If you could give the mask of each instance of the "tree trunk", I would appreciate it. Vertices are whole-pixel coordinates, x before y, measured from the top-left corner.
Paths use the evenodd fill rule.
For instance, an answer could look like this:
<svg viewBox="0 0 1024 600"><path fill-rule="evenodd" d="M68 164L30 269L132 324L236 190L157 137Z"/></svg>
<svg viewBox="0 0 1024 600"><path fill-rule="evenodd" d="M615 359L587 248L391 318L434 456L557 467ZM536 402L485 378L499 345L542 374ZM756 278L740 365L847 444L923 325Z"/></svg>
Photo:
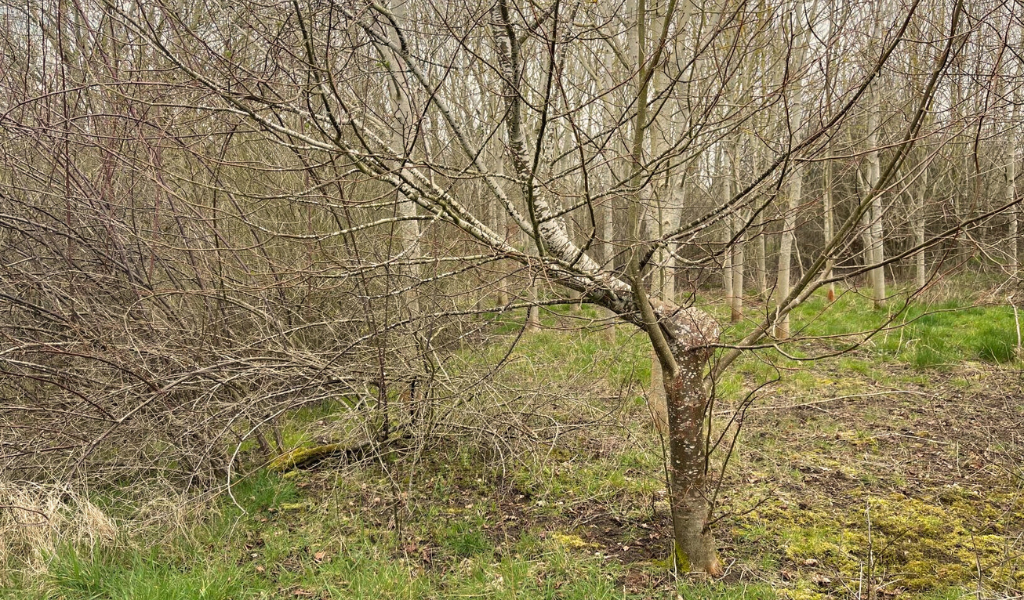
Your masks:
<svg viewBox="0 0 1024 600"><path fill-rule="evenodd" d="M1007 132L1008 144L1005 169L1006 201L1011 203L1016 197L1016 163L1017 159L1016 134L1019 104L1014 102L1011 114L1009 131ZM1008 268L1010 277L1016 279L1018 275L1018 225L1019 205L1015 205L1010 209L1008 238L1009 246L1007 251L1009 255ZM1021 70L1019 64L1017 70L1019 75Z"/></svg>
<svg viewBox="0 0 1024 600"><path fill-rule="evenodd" d="M826 247L832 242L833 236L833 226L834 218L832 186L833 186L833 178L832 171L833 167L831 159L824 163L823 186L823 227L824 243ZM830 303L835 301L835 285L832 281L827 288L827 298ZM832 276L834 260L829 259L825 268L825 278L829 280ZM829 156L831 157L831 142L829 145Z"/></svg>
<svg viewBox="0 0 1024 600"><path fill-rule="evenodd" d="M706 438L709 398L704 383L704 369L712 352L704 345L716 342L718 335L717 325L705 312L692 308L679 311L668 324L675 336L672 352L676 362L677 370L676 376L664 382L668 411L670 461L669 470L676 563L680 572L703 572L713 576L722 574L713 536L708 526L709 510L707 496Z"/></svg>
<svg viewBox="0 0 1024 600"><path fill-rule="evenodd" d="M757 236L755 242L756 255L755 268L755 274L757 282L759 297L764 301L768 301L769 295L767 281L767 247L764 226L763 212L758 214Z"/></svg>
<svg viewBox="0 0 1024 600"><path fill-rule="evenodd" d="M788 205L784 218L780 244L777 288L777 302L789 296L791 283L791 268L793 248L796 243L795 234L797 210L802 201L803 172L799 164L794 162L787 193ZM803 79L798 75L794 80L791 91L789 128L791 137L789 145L796 144L803 121ZM803 70L806 47L804 43L806 31L796 38L793 69L796 74ZM776 322L775 335L780 340L788 339L790 335L790 321L788 311ZM802 1L795 3L795 16L792 22L794 26L802 26L804 22L804 9Z"/></svg>
<svg viewBox="0 0 1024 600"><path fill-rule="evenodd" d="M395 111L391 141L393 147L403 149L402 162L400 172L403 179L411 179L411 174L408 165L412 163L416 147L415 137L411 132L423 123L417 123L417 113L414 109L407 92L411 87L410 75L406 65L397 53L387 52L388 61L395 70L391 84L392 96ZM421 234L417 203L397 188L397 213L402 219L396 229L400 252L410 263L399 268L399 274L413 281L421 281L421 268L415 261L421 257L420 239ZM409 332L414 343L406 346L402 352L408 365L420 365L430 336L424 334L418 322L420 313L419 288L413 287L401 294L403 312L413 325ZM388 440L392 426L389 406L383 386L388 383L382 376L381 393L381 407L383 419L381 430L381 440ZM400 22L405 21L406 7L403 3L395 7L395 15ZM416 398L409 397L407 408L413 411L418 410ZM413 375L413 381L419 380L424 373L416 369Z"/></svg>
<svg viewBox="0 0 1024 600"><path fill-rule="evenodd" d="M508 6L504 0L499 0L491 12L496 54L504 76L505 123L508 134L508 152L525 196L532 199L540 222L535 225L537 239L561 261L571 261L583 272L594 273L601 287L592 287L577 278L566 279L563 283L584 291L590 301L601 304L627 320L644 328L658 352L667 383L664 387L669 401L670 445L670 487L676 548L675 555L688 571L702 571L716 576L722 572L708 527L707 476L705 461L705 416L708 400L703 383L703 369L712 352L710 345L718 341L719 331L715 320L696 308L680 308L669 302L648 299L639 270L641 202L638 192L629 197L628 238L634 245L628 256L627 272L629 283L606 273L592 258L578 251L559 220L552 217L552 210L542 188L534 187L526 145L522 137L520 96L514 86L519 69L518 40L510 28ZM643 178L641 164L647 104L647 85L643 82L637 95L637 114L633 134L631 187L639 191ZM667 35L673 11L668 10L661 30ZM650 62L653 66L659 63L663 45L659 45ZM645 39L642 16L638 21L637 40ZM637 61L643 71L650 67L641 55ZM638 0L637 14L644 15L644 0Z"/></svg>
<svg viewBox="0 0 1024 600"><path fill-rule="evenodd" d="M531 304L527 311L527 317L525 330L528 332L534 332L540 330L541 327L539 315L539 309L536 304ZM531 282L529 289L529 300L534 303L538 300L537 286L535 282Z"/></svg>
<svg viewBox="0 0 1024 600"><path fill-rule="evenodd" d="M489 222L497 233L507 239L515 232L509 230L509 221L503 206L498 202L492 199L490 204L493 208L493 222ZM502 153L503 147L501 134L494 135L495 141L493 155L491 159L493 173L499 178L504 177L504 159ZM497 287L497 302L499 306L507 306L510 302L508 288L508 274L499 262L498 270L499 276Z"/></svg>
<svg viewBox="0 0 1024 600"><path fill-rule="evenodd" d="M733 255L731 246L728 245L731 239L732 232L731 221L728 219L724 221L724 228L722 229L721 238L724 247L723 258L723 267L722 280L725 299L726 304L731 307L733 303L734 292L733 287Z"/></svg>
<svg viewBox="0 0 1024 600"><path fill-rule="evenodd" d="M732 235L732 221L731 217L723 220L724 229L721 234L721 238L723 245L723 287L726 304L731 307L733 303L734 292L733 285L733 255L730 243ZM728 158L723 150L718 157L718 169L721 179L721 194L723 206L731 199L732 188L726 162Z"/></svg>
<svg viewBox="0 0 1024 600"><path fill-rule="evenodd" d="M737 238L733 247L732 278L733 279L732 286L733 292L731 308L731 322L735 323L741 321L743 317L744 287L744 235L741 233ZM734 215L735 221L735 231L740 231L745 224L746 220L741 214Z"/></svg>
<svg viewBox="0 0 1024 600"><path fill-rule="evenodd" d="M602 253L601 259L602 267L609 270L614 268L615 247L614 210L611 200L607 200L597 212L600 218L600 236L603 241L600 245ZM607 342L615 342L615 325L617 318L615 313L603 307L598 307L598 313L605 321L602 331Z"/></svg>
<svg viewBox="0 0 1024 600"><path fill-rule="evenodd" d="M922 245L925 240L925 204L928 182L928 173L926 168L922 173L920 186L915 209L914 222L915 245ZM915 284L917 289L921 289L926 285L927 277L927 271L925 259L925 252L922 248L915 256Z"/></svg>
<svg viewBox="0 0 1024 600"><path fill-rule="evenodd" d="M802 173L799 167L796 167L791 175L788 192L788 204L783 221L783 229L780 240L778 274L776 287L777 301L787 297L790 292L791 276L792 249L795 242L796 212L802 193ZM790 335L790 321L788 313L776 322L775 329L775 338L782 340L788 339Z"/></svg>
<svg viewBox="0 0 1024 600"><path fill-rule="evenodd" d="M881 108L876 82L871 84L871 104L868 115L868 141L866 193L872 193L880 178L879 141L879 120ZM882 202L880 194L875 194L871 201L871 206L868 227L870 247L866 248L865 256L870 264L880 264L884 259L882 219ZM870 271L870 278L872 285L874 306L879 309L884 307L886 297L884 267L878 266Z"/></svg>
<svg viewBox="0 0 1024 600"><path fill-rule="evenodd" d="M741 321L743 317L744 287L744 236L743 232L747 220L742 211L734 213L732 218L734 225L732 229L738 234L732 248L732 283L731 322L735 323ZM732 185L733 189L739 189L740 183L739 157L740 147L738 136L733 139L733 149L731 157L731 171Z"/></svg>

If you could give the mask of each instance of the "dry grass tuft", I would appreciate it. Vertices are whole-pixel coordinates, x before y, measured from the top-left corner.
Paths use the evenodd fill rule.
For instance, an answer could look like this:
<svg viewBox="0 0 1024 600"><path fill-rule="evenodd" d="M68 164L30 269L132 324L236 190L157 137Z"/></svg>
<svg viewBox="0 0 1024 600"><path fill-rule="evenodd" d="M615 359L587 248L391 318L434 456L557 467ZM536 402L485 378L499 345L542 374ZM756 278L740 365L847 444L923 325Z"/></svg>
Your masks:
<svg viewBox="0 0 1024 600"><path fill-rule="evenodd" d="M112 518L81 494L61 486L29 483L0 481L0 584L9 583L8 578L15 573L35 575L46 571L49 558L63 545L112 546L119 538L119 528Z"/></svg>

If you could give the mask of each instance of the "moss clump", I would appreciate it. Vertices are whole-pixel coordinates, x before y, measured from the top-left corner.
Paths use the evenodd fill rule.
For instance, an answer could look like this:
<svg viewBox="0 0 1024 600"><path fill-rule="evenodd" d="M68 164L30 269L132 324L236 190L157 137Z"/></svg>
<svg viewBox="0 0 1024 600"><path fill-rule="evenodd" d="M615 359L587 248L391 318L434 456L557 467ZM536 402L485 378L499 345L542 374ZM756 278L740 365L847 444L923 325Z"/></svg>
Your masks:
<svg viewBox="0 0 1024 600"><path fill-rule="evenodd" d="M1019 523L1005 505L1015 506L1016 500L982 497L967 491L954 491L931 500L896 495L852 499L847 505L829 510L776 505L762 508L747 516L751 522L737 529L738 537L753 534L759 537L774 537L790 565L785 568L796 578L787 592L788 597L811 597L830 588L858 581L870 571L872 578L885 580L908 591L925 592L976 585L979 566L986 581L1016 590L1024 580L1024 559L1013 553L1014 539L1003 535L1006 531L1019 531ZM991 514L1002 519L997 523L984 517ZM823 574L830 578L827 583L814 577Z"/></svg>
<svg viewBox="0 0 1024 600"><path fill-rule="evenodd" d="M680 573L686 573L690 572L692 565L688 555L686 553L680 545L673 545L675 552L675 557L676 567Z"/></svg>
<svg viewBox="0 0 1024 600"><path fill-rule="evenodd" d="M267 466L268 470L275 472L284 472L310 464L332 455L345 451L345 447L341 444L328 444L320 446L303 448L296 448L285 453L270 461Z"/></svg>
<svg viewBox="0 0 1024 600"><path fill-rule="evenodd" d="M960 514L947 507L897 495L883 499L877 498L870 501L873 525L877 532L873 545L878 566L884 568L894 577L900 578L903 586L915 591L969 583L977 577L978 566L991 577L999 575L995 571L1003 564L1006 541L1001 536L970 531Z"/></svg>

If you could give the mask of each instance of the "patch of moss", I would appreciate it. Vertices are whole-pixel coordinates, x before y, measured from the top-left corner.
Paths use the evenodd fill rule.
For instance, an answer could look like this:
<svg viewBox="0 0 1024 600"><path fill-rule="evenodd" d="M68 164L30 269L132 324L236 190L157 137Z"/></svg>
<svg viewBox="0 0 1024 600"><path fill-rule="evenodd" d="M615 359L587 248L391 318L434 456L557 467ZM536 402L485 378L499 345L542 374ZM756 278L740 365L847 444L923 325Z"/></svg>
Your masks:
<svg viewBox="0 0 1024 600"><path fill-rule="evenodd" d="M285 453L270 461L267 466L268 470L275 472L284 472L318 460L345 450L343 444L327 444L322 446L296 448Z"/></svg>
<svg viewBox="0 0 1024 600"><path fill-rule="evenodd" d="M902 576L902 584L908 588L918 590L969 583L976 579L978 567L989 577L999 578L1004 565L1006 541L1002 536L971 531L958 512L940 504L930 504L920 500L894 495L884 499L877 498L870 501L873 515L872 521L878 532L875 552L879 563L897 576Z"/></svg>
<svg viewBox="0 0 1024 600"><path fill-rule="evenodd" d="M691 562L688 556L681 546L676 545L674 546L675 552L676 567L680 573L688 573L691 569Z"/></svg>
<svg viewBox="0 0 1024 600"><path fill-rule="evenodd" d="M552 534L552 539L567 548L582 548L590 545L580 537L576 535L561 533L560 531Z"/></svg>
<svg viewBox="0 0 1024 600"><path fill-rule="evenodd" d="M942 497L955 500L950 504L939 499L934 502L894 495L884 498L869 498L859 510L853 504L840 512L821 510L791 510L780 507L764 509L754 516L766 518L765 531L776 534L786 558L799 567L814 565L826 571L837 573L847 581L855 581L866 568L897 582L899 587L916 592L922 592L973 584L977 579L979 565L987 580L1011 586L1019 586L1024 568L1024 559L1008 560L1008 540L990 528L984 532L970 529L968 516L978 516L985 501L965 491L958 495L955 491ZM813 597L819 590L798 586L789 592L790 597Z"/></svg>
<svg viewBox="0 0 1024 600"><path fill-rule="evenodd" d="M994 520L979 524L979 517L1001 515L1007 529L1017 530L1018 521L1005 507L1017 505L1017 498L1007 498L993 503L994 498L983 498L967 490L951 489L932 501L895 494L852 502L836 509L797 508L779 505L763 507L747 516L747 522L733 530L739 540L755 535L775 539L791 569L801 573L786 593L791 598L820 598L822 584L813 580L805 571L827 573L835 583L857 581L868 572L893 582L895 586L918 593L976 585L979 566L986 581L1016 589L1024 582L1024 560L1012 551L1014 541L1002 535L1003 528L993 526Z"/></svg>

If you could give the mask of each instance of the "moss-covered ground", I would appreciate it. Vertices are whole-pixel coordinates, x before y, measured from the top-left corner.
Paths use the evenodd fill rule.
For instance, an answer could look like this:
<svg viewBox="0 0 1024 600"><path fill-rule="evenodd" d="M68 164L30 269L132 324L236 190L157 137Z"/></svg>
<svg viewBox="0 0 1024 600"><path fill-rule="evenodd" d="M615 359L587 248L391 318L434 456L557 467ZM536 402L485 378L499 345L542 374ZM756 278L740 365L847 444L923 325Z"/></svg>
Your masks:
<svg viewBox="0 0 1024 600"><path fill-rule="evenodd" d="M123 534L118 544L66 546L46 558L48 567L37 575L8 574L3 598L125 599L370 598L1012 598L1024 593L1024 404L1014 316L1009 306L966 306L962 301L912 305L909 311L876 311L851 292L828 311L824 298L814 297L794 318L794 330L807 337L786 347L787 359L771 349L748 354L718 384L714 422L728 446L739 409L754 389L718 495L714 525L727 575L715 582L674 573L667 561L670 540L661 445L651 426L644 395L650 360L643 336L621 325L611 338L594 326L595 312L554 311L545 316L546 330L523 337L504 370L485 384L493 395L529 388L481 421L478 433L402 445L353 465L328 459L307 470L251 472L177 528ZM503 357L517 325L508 318L495 324L488 345L466 350L465 367ZM287 441L323 438L313 428L329 420L329 408L288 423ZM741 323L725 333L733 340L751 325ZM863 335L887 322L906 327ZM117 510L130 523L132 500ZM863 345L837 355L855 341Z"/></svg>

